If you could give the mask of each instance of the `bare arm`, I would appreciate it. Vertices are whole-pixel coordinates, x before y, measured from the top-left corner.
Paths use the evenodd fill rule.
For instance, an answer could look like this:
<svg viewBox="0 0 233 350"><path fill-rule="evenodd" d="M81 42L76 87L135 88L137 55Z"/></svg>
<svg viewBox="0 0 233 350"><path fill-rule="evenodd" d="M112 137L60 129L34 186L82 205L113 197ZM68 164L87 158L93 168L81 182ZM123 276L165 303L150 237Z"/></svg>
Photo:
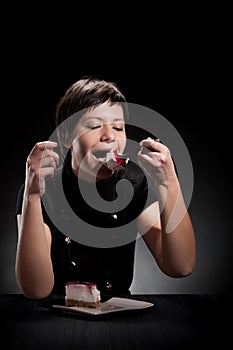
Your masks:
<svg viewBox="0 0 233 350"><path fill-rule="evenodd" d="M50 142L42 142L35 145L27 160L26 168L25 187L22 210L22 214L18 216L17 220L18 226L18 239L16 257L16 264L15 269L17 282L24 295L30 298L43 298L48 296L52 290L54 282L53 270L50 252L51 244L51 234L48 226L44 224L41 203L41 197L45 190L45 177L53 175L58 159L58 155L52 150L57 144Z"/></svg>
<svg viewBox="0 0 233 350"><path fill-rule="evenodd" d="M149 139L143 141L142 146L150 148L146 151L142 151L139 155L139 159L141 164L149 174L154 179L159 201L153 204L144 211L138 219L138 227L146 243L162 271L166 274L173 277L180 277L190 275L194 269L196 261L196 248L195 237L192 223L185 204L180 186L169 151L167 147L153 140Z"/></svg>

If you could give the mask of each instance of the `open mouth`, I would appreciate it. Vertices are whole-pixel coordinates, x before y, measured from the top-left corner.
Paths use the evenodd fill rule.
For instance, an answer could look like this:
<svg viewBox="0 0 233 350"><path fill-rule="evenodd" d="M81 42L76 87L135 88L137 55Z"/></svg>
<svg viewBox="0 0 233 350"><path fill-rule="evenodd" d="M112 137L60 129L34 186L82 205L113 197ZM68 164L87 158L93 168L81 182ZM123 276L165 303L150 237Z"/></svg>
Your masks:
<svg viewBox="0 0 233 350"><path fill-rule="evenodd" d="M102 151L95 150L97 151L93 151L92 154L97 160L104 162L106 157L106 155L108 151L109 150L102 150L104 151L100 150Z"/></svg>

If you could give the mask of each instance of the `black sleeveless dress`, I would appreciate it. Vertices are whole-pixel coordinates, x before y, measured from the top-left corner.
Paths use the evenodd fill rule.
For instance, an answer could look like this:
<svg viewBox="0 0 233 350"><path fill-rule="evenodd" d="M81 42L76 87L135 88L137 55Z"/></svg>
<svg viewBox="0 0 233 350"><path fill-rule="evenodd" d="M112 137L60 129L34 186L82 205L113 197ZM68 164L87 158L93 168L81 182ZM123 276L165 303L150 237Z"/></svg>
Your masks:
<svg viewBox="0 0 233 350"><path fill-rule="evenodd" d="M129 289L133 279L135 248L137 235L136 218L146 206L157 200L155 194L148 190L148 183L147 178L138 165L130 161L125 168L114 173L111 178L100 181L96 184L82 182L82 192L80 188L80 184L71 169L71 156L69 151L62 167L57 169L53 178L46 180L46 192L42 198L42 206L44 221L50 228L52 236L51 254L53 265L55 280L52 294L64 295L66 281L94 282L103 295L123 295L130 293ZM105 212L91 205L83 197L83 189L90 193L95 190L94 185L100 197L109 203L109 212ZM123 188L123 193L126 199L126 206L119 209L112 204L117 198L117 185L121 179L131 183L131 200L127 205L128 187ZM23 183L18 194L16 209L16 214L21 213L24 185ZM77 217L79 221L74 221L71 217ZM64 194L61 201L60 191Z"/></svg>

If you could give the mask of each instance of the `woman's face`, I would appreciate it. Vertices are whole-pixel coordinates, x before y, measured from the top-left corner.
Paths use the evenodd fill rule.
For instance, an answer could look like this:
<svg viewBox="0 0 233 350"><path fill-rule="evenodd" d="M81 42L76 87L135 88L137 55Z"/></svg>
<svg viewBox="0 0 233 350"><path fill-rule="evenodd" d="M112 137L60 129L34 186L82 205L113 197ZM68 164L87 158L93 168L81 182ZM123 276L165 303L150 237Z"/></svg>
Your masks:
<svg viewBox="0 0 233 350"><path fill-rule="evenodd" d="M110 177L112 172L104 166L104 162L107 151L108 152L112 149L116 149L119 154L123 154L126 144L125 124L122 106L115 103L112 107L108 101L92 110L85 113L75 127L73 140L71 145L72 163L72 168L74 173L84 180L91 182Z"/></svg>

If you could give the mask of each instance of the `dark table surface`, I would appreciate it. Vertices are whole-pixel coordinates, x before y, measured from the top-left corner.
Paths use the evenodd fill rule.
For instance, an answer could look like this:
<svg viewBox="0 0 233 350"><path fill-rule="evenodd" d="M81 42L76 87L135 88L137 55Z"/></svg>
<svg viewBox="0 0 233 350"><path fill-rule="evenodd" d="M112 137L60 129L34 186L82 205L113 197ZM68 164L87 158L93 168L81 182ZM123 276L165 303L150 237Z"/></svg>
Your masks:
<svg viewBox="0 0 233 350"><path fill-rule="evenodd" d="M0 298L1 332L0 349L57 349L77 349L92 349L96 350L113 349L123 350L128 349L196 349L200 346L223 346L230 338L231 310L227 307L230 297L221 295L183 294L132 295L128 298L155 303L152 307L145 309L112 313L107 315L94 316L66 313L62 311L57 311L51 308L52 304L63 303L63 299L58 296L41 300L26 299L22 294L2 294Z"/></svg>

